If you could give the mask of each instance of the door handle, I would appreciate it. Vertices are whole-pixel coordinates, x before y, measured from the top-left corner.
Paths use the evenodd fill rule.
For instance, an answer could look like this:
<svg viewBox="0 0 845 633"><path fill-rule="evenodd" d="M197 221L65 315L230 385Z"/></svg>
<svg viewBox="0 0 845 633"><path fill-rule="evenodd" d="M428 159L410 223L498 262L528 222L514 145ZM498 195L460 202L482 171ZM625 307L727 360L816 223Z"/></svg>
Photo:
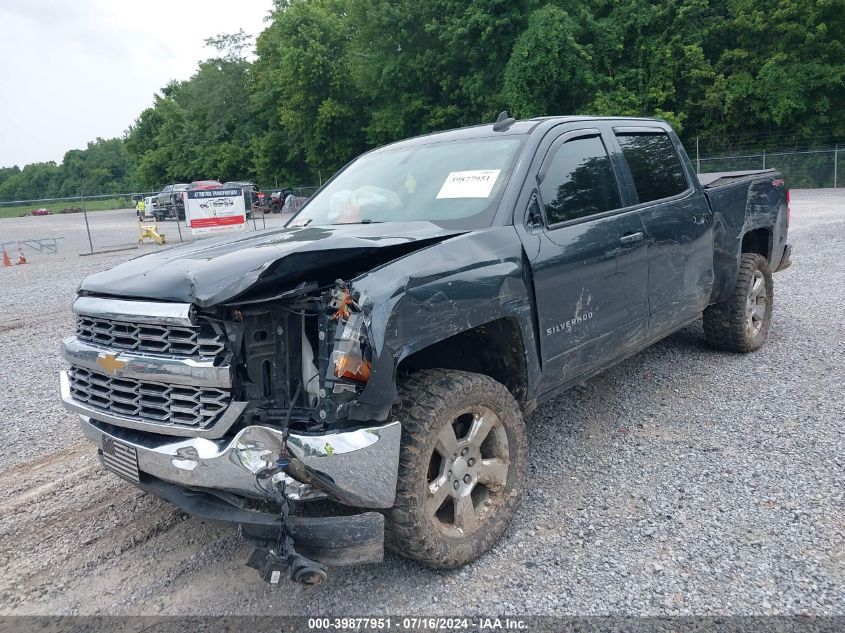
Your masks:
<svg viewBox="0 0 845 633"><path fill-rule="evenodd" d="M644 237L644 232L637 232L624 235L619 238L619 242L622 244L630 244L635 243L641 241Z"/></svg>

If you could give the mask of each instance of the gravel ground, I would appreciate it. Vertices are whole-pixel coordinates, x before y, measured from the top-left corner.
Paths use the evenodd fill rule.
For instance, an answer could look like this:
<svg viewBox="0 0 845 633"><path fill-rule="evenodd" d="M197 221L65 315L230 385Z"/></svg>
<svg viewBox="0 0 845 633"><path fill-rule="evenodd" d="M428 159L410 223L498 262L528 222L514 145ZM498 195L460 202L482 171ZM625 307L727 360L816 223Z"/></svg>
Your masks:
<svg viewBox="0 0 845 633"><path fill-rule="evenodd" d="M70 234L63 255L34 257L31 265L0 270L0 379L0 421L6 438L0 452L0 614L473 614L845 614L845 456L845 330L842 323L845 282L845 190L793 191L791 241L795 246L794 267L776 275L775 316L766 347L751 355L720 354L704 347L700 323L687 328L536 411L527 419L531 452L527 492L519 513L502 542L477 562L454 572L433 572L389 553L383 565L332 570L327 583L315 589L267 586L243 564L249 549L232 530L206 525L104 473L71 417L57 403L58 339L73 330L69 305L78 282L86 275L138 254L125 252L89 257L70 256ZM0 241L19 238L36 223L70 220L60 217L0 220ZM114 212L111 220L124 227L123 212Z"/></svg>

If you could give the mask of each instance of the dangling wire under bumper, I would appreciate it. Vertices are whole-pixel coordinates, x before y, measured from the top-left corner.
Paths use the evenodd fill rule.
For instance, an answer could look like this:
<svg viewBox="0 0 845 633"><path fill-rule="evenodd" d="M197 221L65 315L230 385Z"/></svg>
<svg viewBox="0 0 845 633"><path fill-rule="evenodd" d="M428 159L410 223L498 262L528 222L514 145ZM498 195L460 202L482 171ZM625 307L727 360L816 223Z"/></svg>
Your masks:
<svg viewBox="0 0 845 633"><path fill-rule="evenodd" d="M290 560L285 556L283 567L269 569L268 580L272 580L272 571L288 571L296 581L313 584L315 570L324 566L329 567L382 562L384 552L384 516L378 512L371 511L352 515L322 517L288 516L286 520L292 540L294 555ZM247 564L261 570L269 552L278 548L282 515L245 509L232 504L214 493L196 489L189 489L142 474L141 481L131 483L175 505L184 511L206 521L237 525L242 535L257 545Z"/></svg>

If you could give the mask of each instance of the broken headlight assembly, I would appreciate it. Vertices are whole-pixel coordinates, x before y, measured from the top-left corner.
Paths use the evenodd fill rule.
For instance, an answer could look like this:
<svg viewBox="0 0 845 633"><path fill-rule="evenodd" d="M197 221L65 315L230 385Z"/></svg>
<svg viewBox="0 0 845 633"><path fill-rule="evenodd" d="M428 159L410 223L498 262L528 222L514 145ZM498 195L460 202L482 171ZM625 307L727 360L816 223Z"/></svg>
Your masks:
<svg viewBox="0 0 845 633"><path fill-rule="evenodd" d="M369 379L372 367L371 356L364 319L364 315L359 312L352 314L346 322L339 328L339 334L336 339L334 350L331 357L331 363L335 377L366 383Z"/></svg>
<svg viewBox="0 0 845 633"><path fill-rule="evenodd" d="M333 311L331 319L337 321L337 325L334 345L330 360L330 365L336 378L345 379L365 384L369 379L372 367L371 352L367 333L368 325L368 317L360 310L359 297L353 297L348 287L340 286L333 290L330 307Z"/></svg>

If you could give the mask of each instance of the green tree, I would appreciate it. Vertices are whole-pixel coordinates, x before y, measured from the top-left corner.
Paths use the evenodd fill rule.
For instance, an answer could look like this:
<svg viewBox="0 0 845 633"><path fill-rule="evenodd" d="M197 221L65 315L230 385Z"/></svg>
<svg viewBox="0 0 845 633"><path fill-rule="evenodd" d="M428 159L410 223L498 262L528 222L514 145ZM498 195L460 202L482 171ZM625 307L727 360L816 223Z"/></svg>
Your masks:
<svg viewBox="0 0 845 633"><path fill-rule="evenodd" d="M347 46L352 31L345 0L294 0L279 6L273 15L272 23L259 37L257 43L258 58L252 70L253 106L259 119L266 127L253 146L256 152L256 166L263 175L274 171L285 179L316 179L319 174L329 175L366 147L363 131L366 117L356 90L349 78Z"/></svg>
<svg viewBox="0 0 845 633"><path fill-rule="evenodd" d="M127 133L126 146L138 165L135 179L146 188L155 187L170 182L185 182L208 178L231 180L255 177L251 165L251 138L257 129L249 108L248 72L251 64L242 58L242 50L247 44L242 33L233 35L221 35L208 41L223 55L200 63L197 73L188 80L172 82L162 89L162 94L156 97L153 107L145 110Z"/></svg>
<svg viewBox="0 0 845 633"><path fill-rule="evenodd" d="M590 66L592 61L587 47L577 42L579 27L566 11L554 5L548 5L532 12L527 29L523 31L515 43L504 74L504 91L507 102L517 116L528 117L564 112L571 113L580 110L589 96L594 83Z"/></svg>
<svg viewBox="0 0 845 633"><path fill-rule="evenodd" d="M718 139L725 148L839 141L845 137L845 0L665 0L426 0L277 0L266 29L257 38L253 63L246 58L253 40L243 32L213 36L205 42L216 51L188 80L170 82L130 127L124 139L96 140L83 149L67 151L61 165L46 163L0 169L0 198L28 198L153 186L202 178L255 179L263 185L315 183L366 149L413 135L490 121L505 107L521 117L562 114L663 116L685 134Z"/></svg>

